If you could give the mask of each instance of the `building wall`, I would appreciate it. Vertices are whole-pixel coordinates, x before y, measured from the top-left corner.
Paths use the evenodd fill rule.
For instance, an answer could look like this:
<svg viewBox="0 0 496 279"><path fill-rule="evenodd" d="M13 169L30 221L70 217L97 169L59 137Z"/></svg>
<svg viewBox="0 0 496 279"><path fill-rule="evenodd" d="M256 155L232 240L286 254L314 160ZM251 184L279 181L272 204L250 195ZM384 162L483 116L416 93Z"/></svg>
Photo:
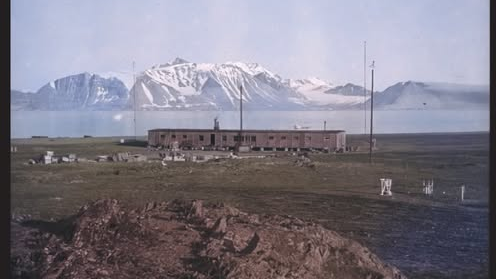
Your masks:
<svg viewBox="0 0 496 279"><path fill-rule="evenodd" d="M346 143L344 132L338 132L326 131L318 132L296 131L247 131L243 133L243 139L242 143L253 147L274 148L315 148L322 149L326 148L331 149L345 147ZM171 147L174 142L178 142L180 146L191 146L199 148L203 146L230 147L234 147L237 142L238 132L232 131L211 131L193 130L189 131L173 130L150 130L148 136L149 145L156 146L162 145ZM214 138L212 142L212 134Z"/></svg>

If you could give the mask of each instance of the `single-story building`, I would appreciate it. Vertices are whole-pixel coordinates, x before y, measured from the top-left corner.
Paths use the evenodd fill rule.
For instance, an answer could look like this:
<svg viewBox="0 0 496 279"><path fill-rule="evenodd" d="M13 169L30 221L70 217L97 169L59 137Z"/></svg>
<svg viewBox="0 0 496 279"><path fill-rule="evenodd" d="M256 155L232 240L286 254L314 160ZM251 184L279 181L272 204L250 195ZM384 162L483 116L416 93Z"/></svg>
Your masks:
<svg viewBox="0 0 496 279"><path fill-rule="evenodd" d="M345 131L341 130L243 130L240 137L240 130L222 130L214 128L215 129L154 129L148 131L148 144L151 146L162 146L168 148L178 145L181 148L201 148L232 149L236 147L240 140L242 146L248 146L255 150L271 148L292 150L303 149L313 149L334 151L346 148L346 138Z"/></svg>

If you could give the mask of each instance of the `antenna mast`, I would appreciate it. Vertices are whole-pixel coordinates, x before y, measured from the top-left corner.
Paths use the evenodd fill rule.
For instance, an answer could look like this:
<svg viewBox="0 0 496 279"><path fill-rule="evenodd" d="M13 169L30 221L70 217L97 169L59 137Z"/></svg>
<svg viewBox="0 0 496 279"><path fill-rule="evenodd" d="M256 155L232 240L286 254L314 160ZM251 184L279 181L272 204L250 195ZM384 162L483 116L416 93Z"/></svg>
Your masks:
<svg viewBox="0 0 496 279"><path fill-rule="evenodd" d="M242 105L242 98L243 88L241 84L239 88L240 90L240 124L239 141L239 145L237 146L241 146L242 142L242 138L243 122ZM239 147L238 148L239 150Z"/></svg>
<svg viewBox="0 0 496 279"><path fill-rule="evenodd" d="M366 41L364 41L364 135L366 135L367 131L367 122L366 101L366 64Z"/></svg>
<svg viewBox="0 0 496 279"><path fill-rule="evenodd" d="M136 84L135 71L135 61L133 61L133 94L134 106L133 104L134 112L134 133L135 141L137 140L136 123L136 99L135 88Z"/></svg>
<svg viewBox="0 0 496 279"><path fill-rule="evenodd" d="M372 152L373 144L372 140L373 130L373 95L374 77L374 73L375 61L373 61L371 66L372 70L372 77L371 83L372 81L371 88L371 109L370 128L370 140L369 159L369 163L372 163Z"/></svg>

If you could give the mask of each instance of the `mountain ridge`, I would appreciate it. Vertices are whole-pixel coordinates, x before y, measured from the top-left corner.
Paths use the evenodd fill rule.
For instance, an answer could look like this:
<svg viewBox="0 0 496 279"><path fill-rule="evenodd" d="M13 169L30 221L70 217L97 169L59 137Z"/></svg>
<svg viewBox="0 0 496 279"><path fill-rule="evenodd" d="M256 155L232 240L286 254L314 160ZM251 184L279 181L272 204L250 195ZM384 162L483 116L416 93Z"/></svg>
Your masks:
<svg viewBox="0 0 496 279"><path fill-rule="evenodd" d="M240 85L243 91L243 108L250 110L326 110L363 109L364 103L370 107L370 90L366 90L361 86L350 83L336 86L331 82L314 77L309 77L302 79L284 79L258 63L231 62L219 63L193 63L179 57L170 62L155 65L137 74L135 79L129 72L83 73L63 77L47 83L34 93L26 93L16 90L11 90L11 110L132 110L136 104L137 110L239 110ZM399 82L380 92L374 92L374 109L434 109L485 108L489 100L489 86L483 86L435 82L410 81Z"/></svg>

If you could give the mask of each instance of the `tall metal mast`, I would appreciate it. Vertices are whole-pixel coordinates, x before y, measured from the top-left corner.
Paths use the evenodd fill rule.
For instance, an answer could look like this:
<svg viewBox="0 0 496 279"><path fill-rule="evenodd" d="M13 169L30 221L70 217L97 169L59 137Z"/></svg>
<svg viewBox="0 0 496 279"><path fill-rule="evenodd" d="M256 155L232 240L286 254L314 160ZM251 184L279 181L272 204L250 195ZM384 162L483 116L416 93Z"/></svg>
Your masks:
<svg viewBox="0 0 496 279"><path fill-rule="evenodd" d="M372 70L372 78L371 83L372 81L371 88L371 109L370 128L370 140L369 159L369 163L372 163L372 146L373 124L373 95L374 77L374 73L375 61L373 61L371 66Z"/></svg>
<svg viewBox="0 0 496 279"><path fill-rule="evenodd" d="M239 145L241 145L242 140L243 122L242 104L242 97L243 89L241 84L239 88L240 90L240 126L239 141Z"/></svg>
<svg viewBox="0 0 496 279"><path fill-rule="evenodd" d="M137 140L136 123L136 99L135 88L136 84L135 71L135 61L133 61L133 92L134 106L133 104L134 112L134 135L135 141Z"/></svg>
<svg viewBox="0 0 496 279"><path fill-rule="evenodd" d="M364 41L364 79L364 135L366 135L367 131L367 124L366 101L366 71L366 41Z"/></svg>

